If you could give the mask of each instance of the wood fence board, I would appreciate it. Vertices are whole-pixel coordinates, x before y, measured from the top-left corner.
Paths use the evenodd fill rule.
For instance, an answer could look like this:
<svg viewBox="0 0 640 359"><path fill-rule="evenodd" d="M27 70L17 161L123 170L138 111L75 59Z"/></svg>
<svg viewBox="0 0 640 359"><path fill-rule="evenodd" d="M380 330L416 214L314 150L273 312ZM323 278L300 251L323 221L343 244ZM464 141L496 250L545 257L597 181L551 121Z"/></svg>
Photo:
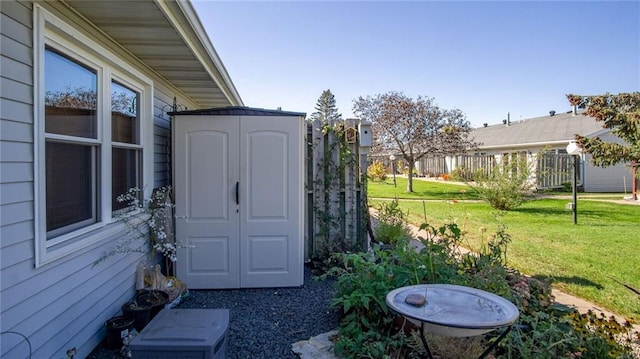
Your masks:
<svg viewBox="0 0 640 359"><path fill-rule="evenodd" d="M363 217L362 212L366 205L362 201L366 198L360 194L360 170L358 158L358 140L354 143L346 143L344 133L345 128L357 128L357 120L329 123L331 129L323 132L324 123L316 121L310 124L311 142L307 173L308 205L309 219L313 219L308 232L308 257L318 256L322 251L345 250L353 250L363 243L363 233L361 221Z"/></svg>

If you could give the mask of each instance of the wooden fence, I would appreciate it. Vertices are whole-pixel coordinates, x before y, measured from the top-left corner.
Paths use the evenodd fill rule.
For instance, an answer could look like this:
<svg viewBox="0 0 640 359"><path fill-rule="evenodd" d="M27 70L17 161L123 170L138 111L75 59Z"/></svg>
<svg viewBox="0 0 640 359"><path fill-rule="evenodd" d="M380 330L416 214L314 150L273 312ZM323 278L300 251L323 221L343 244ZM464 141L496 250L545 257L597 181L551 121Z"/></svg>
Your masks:
<svg viewBox="0 0 640 359"><path fill-rule="evenodd" d="M543 153L537 155L536 178L536 187L540 189L545 189L565 187L572 182L573 170L573 161L572 156L568 154ZM578 183L581 183L581 171L578 171Z"/></svg>
<svg viewBox="0 0 640 359"><path fill-rule="evenodd" d="M465 168L460 174L467 174L471 176L481 170L485 174L489 174L494 168L496 164L496 156L492 155L456 155L454 156L430 156L424 157L418 161L417 168L417 172L419 176L438 176L442 174L451 174L452 170L456 168ZM532 163L534 171L536 188L543 189L561 188L566 186L571 183L573 172L573 163L570 155L561 153L540 153L535 156L535 163ZM371 156L372 159L382 161L385 165L389 163L388 156ZM581 175L582 171L578 171L578 182L581 183ZM472 178L467 178L467 180L472 180Z"/></svg>
<svg viewBox="0 0 640 359"><path fill-rule="evenodd" d="M366 249L366 225L368 218L368 211L366 203L366 155L359 154L359 141L357 133L357 120L346 120L328 124L316 121L307 125L307 168L306 177L307 199L306 213L307 217L307 245L306 252L307 258L325 258L331 253ZM361 172L361 162L364 167Z"/></svg>
<svg viewBox="0 0 640 359"><path fill-rule="evenodd" d="M489 155L470 155L462 154L460 155L450 156L446 158L443 156L431 156L424 157L418 161L418 174L421 176L437 176L443 174L451 174L452 168L465 168L467 173L476 173L481 170L486 172L493 168L495 164L495 156Z"/></svg>

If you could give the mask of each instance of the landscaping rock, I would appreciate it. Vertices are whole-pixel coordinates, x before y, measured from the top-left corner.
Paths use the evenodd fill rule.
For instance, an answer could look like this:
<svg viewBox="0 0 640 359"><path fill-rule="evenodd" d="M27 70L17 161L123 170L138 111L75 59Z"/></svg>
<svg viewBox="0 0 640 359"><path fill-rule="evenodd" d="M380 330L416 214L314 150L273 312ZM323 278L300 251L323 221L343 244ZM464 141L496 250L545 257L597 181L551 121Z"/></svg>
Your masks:
<svg viewBox="0 0 640 359"><path fill-rule="evenodd" d="M292 344L292 351L300 356L301 359L335 359L337 358L333 352L334 344L330 339L338 334L337 330L332 330L332 331L312 337L308 340L303 340Z"/></svg>

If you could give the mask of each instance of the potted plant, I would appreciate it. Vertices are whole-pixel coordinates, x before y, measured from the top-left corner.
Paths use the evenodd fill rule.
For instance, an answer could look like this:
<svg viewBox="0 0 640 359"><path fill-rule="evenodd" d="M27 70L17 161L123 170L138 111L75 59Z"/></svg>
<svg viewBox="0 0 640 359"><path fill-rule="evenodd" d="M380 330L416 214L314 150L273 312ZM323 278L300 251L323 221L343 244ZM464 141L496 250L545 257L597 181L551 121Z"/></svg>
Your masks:
<svg viewBox="0 0 640 359"><path fill-rule="evenodd" d="M94 262L93 267L115 254L143 253L148 255L148 265L143 267L152 268L159 254L163 257L166 276L175 277L175 265L177 248L187 248L192 246L184 246L176 241L173 231L173 204L170 186L163 186L153 190L151 198L142 200L142 192L140 188L131 188L125 193L117 197L117 201L126 204L125 208L116 215L116 219L125 224L128 229L127 234L117 241L116 246ZM142 289L147 283L137 283L137 289ZM156 286L152 289L160 289Z"/></svg>
<svg viewBox="0 0 640 359"><path fill-rule="evenodd" d="M118 316L111 318L105 322L105 326L107 332L105 340L107 348L112 349L119 349L122 347L123 343L122 339L128 336L130 331L133 327L134 319L130 317L124 316Z"/></svg>
<svg viewBox="0 0 640 359"><path fill-rule="evenodd" d="M169 296L167 292L160 290L139 290L136 295L134 301L142 306L146 306L150 308L150 319L154 319L153 318L169 301Z"/></svg>
<svg viewBox="0 0 640 359"><path fill-rule="evenodd" d="M134 319L133 327L139 332L147 325L151 318L152 305L147 303L139 302L135 299L122 305L123 316L129 317Z"/></svg>

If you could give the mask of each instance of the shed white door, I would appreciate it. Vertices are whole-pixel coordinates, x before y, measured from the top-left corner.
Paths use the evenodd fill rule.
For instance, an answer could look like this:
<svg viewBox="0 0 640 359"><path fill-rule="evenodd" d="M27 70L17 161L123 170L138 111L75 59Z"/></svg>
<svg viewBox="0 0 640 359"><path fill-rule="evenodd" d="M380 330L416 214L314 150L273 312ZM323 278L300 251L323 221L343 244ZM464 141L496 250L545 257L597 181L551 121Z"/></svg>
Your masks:
<svg viewBox="0 0 640 359"><path fill-rule="evenodd" d="M227 288L297 286L303 283L303 246L302 163L303 159L302 124L298 118L270 116L261 117L245 116L193 116L185 115L174 118L174 189L176 196L176 234L178 240L194 247L178 250L177 275L191 288Z"/></svg>

